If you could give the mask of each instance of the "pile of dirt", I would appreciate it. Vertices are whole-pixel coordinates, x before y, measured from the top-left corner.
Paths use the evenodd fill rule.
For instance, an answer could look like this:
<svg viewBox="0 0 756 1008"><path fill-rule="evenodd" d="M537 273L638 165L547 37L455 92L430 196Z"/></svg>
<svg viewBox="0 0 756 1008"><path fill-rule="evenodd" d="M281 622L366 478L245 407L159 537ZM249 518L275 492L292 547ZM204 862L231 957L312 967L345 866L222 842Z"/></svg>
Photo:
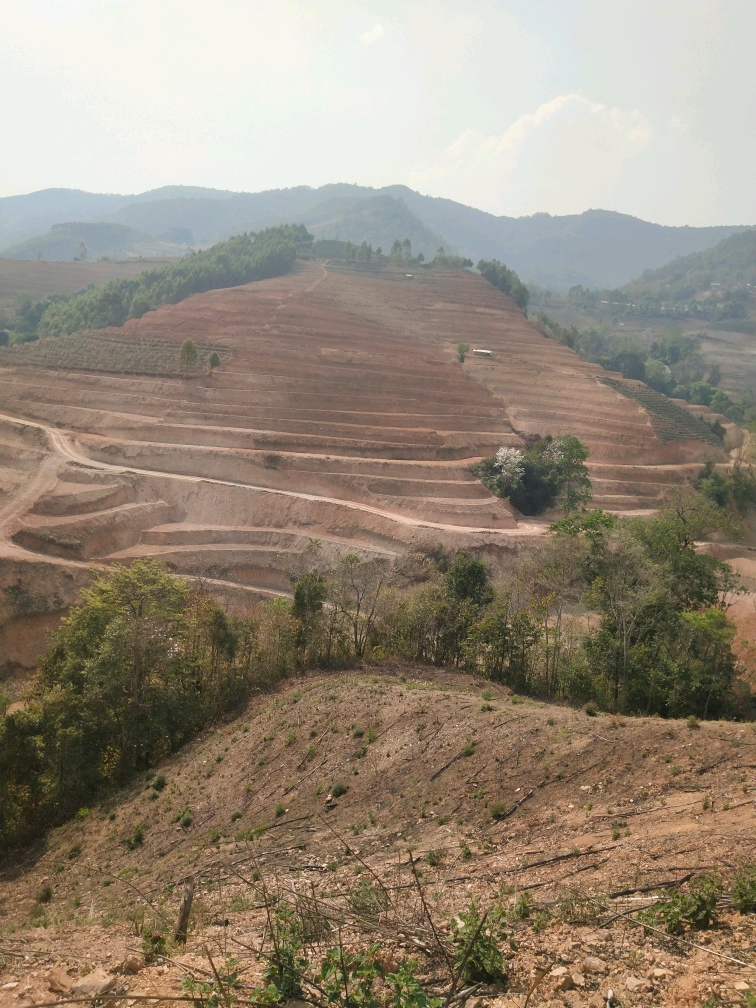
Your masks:
<svg viewBox="0 0 756 1008"><path fill-rule="evenodd" d="M0 1004L29 1005L52 1000L45 977L51 968L69 969L71 980L101 966L107 972L142 954L140 930L171 931L186 876L194 877L197 891L186 951L178 946L134 977L115 971L118 989L149 995L178 994L186 970L210 970L205 952L240 957L245 982L253 982L263 966L256 955L266 927L261 887L290 901L312 900L325 918L340 914L346 942L380 941L394 956L414 955L429 983L445 974L411 871L409 851L418 865L426 904L440 934L447 934L448 920L471 902L507 913L509 992L482 989L483 1003L521 1005L535 977L546 971L529 1004L602 1006L611 987L619 1004L701 1005L711 996L733 1003L756 984L754 918L733 913L724 902L716 927L676 938L630 926L634 913L653 902L661 890L714 870L729 878L741 860L754 861L756 775L754 726L597 716L516 696L501 687L454 672L394 664L351 673L314 675L286 683L273 695L259 697L237 719L209 731L128 790L84 811L4 870L0 884L0 951L4 958ZM366 925L363 903L387 893Z"/></svg>

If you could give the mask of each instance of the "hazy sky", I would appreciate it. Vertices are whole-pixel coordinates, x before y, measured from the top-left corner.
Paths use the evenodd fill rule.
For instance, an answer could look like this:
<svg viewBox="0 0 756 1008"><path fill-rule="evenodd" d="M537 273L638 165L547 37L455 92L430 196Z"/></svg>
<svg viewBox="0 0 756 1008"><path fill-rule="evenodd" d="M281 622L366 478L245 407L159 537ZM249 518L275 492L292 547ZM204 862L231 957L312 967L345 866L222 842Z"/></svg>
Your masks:
<svg viewBox="0 0 756 1008"><path fill-rule="evenodd" d="M498 214L573 213L600 206L667 224L756 223L756 0L297 0L0 0L0 196L59 186L125 194L178 183L248 191L341 181L377 186L401 182L430 195L445 196Z"/></svg>

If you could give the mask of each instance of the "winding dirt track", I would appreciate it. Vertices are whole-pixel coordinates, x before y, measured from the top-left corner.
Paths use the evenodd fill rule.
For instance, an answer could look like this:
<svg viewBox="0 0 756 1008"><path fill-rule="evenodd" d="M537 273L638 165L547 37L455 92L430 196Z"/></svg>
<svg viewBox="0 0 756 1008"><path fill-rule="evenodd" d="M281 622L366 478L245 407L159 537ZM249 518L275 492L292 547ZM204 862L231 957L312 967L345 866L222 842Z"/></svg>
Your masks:
<svg viewBox="0 0 756 1008"><path fill-rule="evenodd" d="M93 459L74 447L70 439L73 435L40 423L0 413L0 420L33 427L42 431L47 435L59 457L77 464L120 475L126 473L151 477L158 476L190 483L245 488L292 499L333 504L360 512L376 515L408 527L429 529L457 533L481 533L505 536L528 534L542 535L546 528L542 525L520 523L516 529L500 529L483 526L463 526L432 522L333 497L278 489L256 484L194 476L160 470L152 470L106 463ZM14 519L28 510L56 481L56 460L51 458L23 489L23 493L10 502L0 512L0 532Z"/></svg>

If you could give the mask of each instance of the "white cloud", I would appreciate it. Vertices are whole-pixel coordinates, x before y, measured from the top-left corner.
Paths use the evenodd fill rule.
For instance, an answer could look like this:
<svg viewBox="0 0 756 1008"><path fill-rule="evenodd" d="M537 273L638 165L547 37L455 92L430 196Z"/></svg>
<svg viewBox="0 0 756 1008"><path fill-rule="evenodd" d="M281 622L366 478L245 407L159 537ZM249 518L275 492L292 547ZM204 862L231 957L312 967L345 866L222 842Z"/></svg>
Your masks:
<svg viewBox="0 0 756 1008"><path fill-rule="evenodd" d="M517 215L543 211L559 214L580 212L588 207L611 205L628 161L645 149L654 137L651 125L639 110L626 111L590 101L582 96L571 93L559 96L517 119L502 135L487 135L472 129L465 131L431 164L413 174L409 183L427 192L469 202L469 193L476 193L475 204L492 212Z"/></svg>
<svg viewBox="0 0 756 1008"><path fill-rule="evenodd" d="M376 24L368 31L363 32L359 37L360 42L366 45L372 44L381 39L384 35L384 29L380 24Z"/></svg>

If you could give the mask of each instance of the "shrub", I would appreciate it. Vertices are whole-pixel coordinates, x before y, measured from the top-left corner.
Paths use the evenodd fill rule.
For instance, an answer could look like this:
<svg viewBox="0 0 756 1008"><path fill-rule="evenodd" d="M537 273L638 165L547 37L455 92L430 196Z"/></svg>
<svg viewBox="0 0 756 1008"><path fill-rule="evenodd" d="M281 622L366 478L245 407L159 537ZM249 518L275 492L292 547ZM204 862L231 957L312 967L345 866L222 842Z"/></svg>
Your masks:
<svg viewBox="0 0 756 1008"><path fill-rule="evenodd" d="M509 810L507 804L502 802L496 802L491 804L490 809L491 819L498 820L505 818Z"/></svg>
<svg viewBox="0 0 756 1008"><path fill-rule="evenodd" d="M231 815L231 821L233 822L238 820L242 818L243 812L240 810L235 810Z"/></svg>
<svg viewBox="0 0 756 1008"><path fill-rule="evenodd" d="M166 786L167 782L165 776L161 774L157 774L152 782L152 787L157 791L162 791Z"/></svg>
<svg viewBox="0 0 756 1008"><path fill-rule="evenodd" d="M756 912L756 864L744 864L739 866L732 884L732 905L740 914L750 914Z"/></svg>
<svg viewBox="0 0 756 1008"><path fill-rule="evenodd" d="M476 744L474 740L468 739L465 743L461 751L461 755L465 757L469 757L474 755L476 748Z"/></svg>
<svg viewBox="0 0 756 1008"><path fill-rule="evenodd" d="M717 898L722 890L722 882L720 876L713 874L701 875L691 882L688 890L678 889L667 890L659 902L638 914L638 919L645 923L661 923L668 934L681 935L687 927L693 930L702 930L711 927L716 921Z"/></svg>
<svg viewBox="0 0 756 1008"><path fill-rule="evenodd" d="M472 902L466 912L461 912L450 921L450 942L452 946L456 969L461 969L460 979L467 983L499 983L505 978L505 966L502 954L487 922L472 941L481 923L481 917L476 904ZM463 956L472 943L463 966Z"/></svg>
<svg viewBox="0 0 756 1008"><path fill-rule="evenodd" d="M48 903L52 900L53 892L51 885L48 883L44 883L36 894L36 902L42 904Z"/></svg>
<svg viewBox="0 0 756 1008"><path fill-rule="evenodd" d="M160 957L165 955L167 948L167 943L164 935L156 931L144 931L142 937L142 955L145 965L151 965Z"/></svg>
<svg viewBox="0 0 756 1008"><path fill-rule="evenodd" d="M285 807L282 803L278 803L275 807L275 815L277 818L283 816L286 811Z"/></svg>
<svg viewBox="0 0 756 1008"><path fill-rule="evenodd" d="M143 844L144 840L144 825L140 822L134 826L132 831L123 841L128 850L132 851Z"/></svg>
<svg viewBox="0 0 756 1008"><path fill-rule="evenodd" d="M700 721L695 715L691 714L686 719L686 723L688 728L692 730L700 729Z"/></svg>
<svg viewBox="0 0 756 1008"><path fill-rule="evenodd" d="M443 861L446 855L446 849L433 849L426 852L425 859L428 864L433 867L440 865Z"/></svg>
<svg viewBox="0 0 756 1008"><path fill-rule="evenodd" d="M386 908L388 900L385 893L381 888L365 880L361 880L347 897L348 904L352 910L364 916L377 917L380 912Z"/></svg>
<svg viewBox="0 0 756 1008"><path fill-rule="evenodd" d="M457 357L460 363L464 363L466 356L470 350L470 345L464 342L459 342L457 349Z"/></svg>
<svg viewBox="0 0 756 1008"><path fill-rule="evenodd" d="M341 781L337 781L331 786L330 793L333 798L338 798L346 794L348 790L348 786Z"/></svg>
<svg viewBox="0 0 756 1008"><path fill-rule="evenodd" d="M594 701L590 701L585 704L583 709L585 713L589 716L594 717L599 714L599 709L597 705Z"/></svg>

